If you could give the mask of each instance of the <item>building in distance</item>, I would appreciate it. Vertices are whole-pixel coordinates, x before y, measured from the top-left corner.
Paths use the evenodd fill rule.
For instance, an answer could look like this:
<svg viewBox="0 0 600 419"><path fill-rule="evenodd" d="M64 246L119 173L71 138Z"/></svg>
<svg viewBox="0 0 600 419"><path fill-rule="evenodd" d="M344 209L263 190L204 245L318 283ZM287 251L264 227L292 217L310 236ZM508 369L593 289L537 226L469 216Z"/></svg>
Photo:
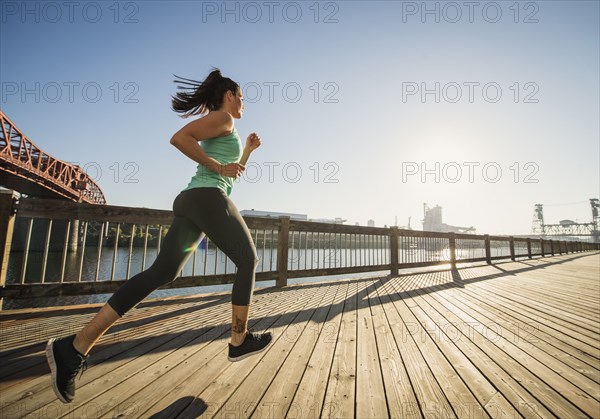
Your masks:
<svg viewBox="0 0 600 419"><path fill-rule="evenodd" d="M277 218L281 216L289 216L291 220L295 220L326 223L335 224L342 224L348 220L337 217L333 219L321 218L308 218L308 214L292 213L283 212L267 211L261 211L253 209L249 210L243 210L239 213L243 216L249 216L267 218Z"/></svg>

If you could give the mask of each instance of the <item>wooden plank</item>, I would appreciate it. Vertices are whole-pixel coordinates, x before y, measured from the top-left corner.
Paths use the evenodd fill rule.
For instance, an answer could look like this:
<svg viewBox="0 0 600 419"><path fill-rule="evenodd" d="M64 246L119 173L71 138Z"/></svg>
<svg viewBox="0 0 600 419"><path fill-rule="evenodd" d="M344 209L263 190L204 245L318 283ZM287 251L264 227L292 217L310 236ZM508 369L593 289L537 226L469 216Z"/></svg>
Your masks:
<svg viewBox="0 0 600 419"><path fill-rule="evenodd" d="M507 305L516 312L532 320L528 322L531 327L526 327L524 333L528 333L532 334L536 333L538 327L544 327L547 329L553 329L562 334L565 339L569 339L573 344L588 353L597 353L597 340L593 337L592 332L585 330L577 330L576 326L569 322L566 322L553 316L542 313L515 301L512 297L512 293L504 293L501 291L493 290L483 287L477 287L477 293L484 293L493 301L498 301L503 304Z"/></svg>
<svg viewBox="0 0 600 419"><path fill-rule="evenodd" d="M429 366L420 351L413 335L416 331L413 323L407 323L394 304L398 298L395 292L391 293L379 293L379 298L383 303L383 307L400 354L405 367L422 415L427 418L456 417L454 412ZM414 301L405 301L408 306L415 305Z"/></svg>
<svg viewBox="0 0 600 419"><path fill-rule="evenodd" d="M539 322L532 316L526 316L520 313L519 306L504 302L499 294L490 294L485 291L472 287L475 289L467 288L463 292L462 297L470 301L474 302L478 301L485 305L486 309L492 311L499 310L503 310L504 314L515 319L518 322L516 328L515 339L524 339L534 343L538 342L542 345L549 344L555 347L559 347L571 357L584 363L577 370L585 374L591 378L598 377L600 370L600 360L594 353L598 356L598 351L590 346L561 332L561 328L548 321ZM493 301L495 308L484 302L486 301Z"/></svg>
<svg viewBox="0 0 600 419"><path fill-rule="evenodd" d="M460 350L499 392L505 398L510 402L513 408L506 417L522 416L527 417L549 417L553 415L532 396L521 382L516 380L517 374L513 374L500 366L505 364L499 359L495 358L496 353L487 352L485 347L479 346L475 337L468 325L435 299L431 297L430 293L419 289L406 291L436 324L437 328L445 331L452 336L451 340ZM494 399L490 399L486 405L492 413L495 409L498 414L493 416L504 417L505 412L500 408L501 404ZM404 286L394 284L401 290Z"/></svg>
<svg viewBox="0 0 600 419"><path fill-rule="evenodd" d="M595 267L586 265L579 265L581 261L572 256L561 256L559 260L553 260L541 259L533 263L530 261L523 263L526 267L519 269L517 266L491 265L503 273L525 273L533 279L531 280L545 286L542 291L549 285L566 292L575 291L579 293L591 289L599 289L598 284L595 278L598 272L599 267ZM575 270L566 267L565 264L575 266ZM567 279L569 287L565 288L564 286ZM559 259L558 257L550 259Z"/></svg>
<svg viewBox="0 0 600 419"><path fill-rule="evenodd" d="M222 371L226 361L227 351L227 344L220 341L224 338L229 338L231 329L227 325L225 335L214 341L209 342L197 351L187 357L178 368L174 368L159 380L145 387L134 395L130 396L127 400L137 400L139 405L144 405L141 409L134 411L130 408L120 409L121 413L126 416L135 415L143 418L159 412L167 417L173 417L193 401L189 397L191 387L193 393L196 393L213 381ZM261 329L268 327L282 312L281 305L292 307L298 302L293 299L295 290L286 294L281 289L280 293L274 293L266 304L259 304L253 300L253 307L249 322L249 328ZM184 400L183 403L172 404L172 400Z"/></svg>
<svg viewBox="0 0 600 419"><path fill-rule="evenodd" d="M389 294L390 288L389 281L395 281L395 277L390 277L379 280L368 295L376 341L379 352L379 360L383 377L386 398L390 417L399 418L421 418L422 416L417 399L414 392L400 352L391 330L398 325L391 324L383 307L384 303L379 294Z"/></svg>
<svg viewBox="0 0 600 419"><path fill-rule="evenodd" d="M156 322L144 325L140 329L146 329L147 333L141 337L136 336L138 329L128 329L121 333L115 344L98 344L93 350L89 363L91 368L78 381L78 387L83 388L97 378L101 378L131 361L133 357L142 355L164 344L168 345L170 340L180 332L197 326L201 329L207 321L209 325L219 316L226 321L230 316L229 306L222 304L215 306L219 311L205 310L198 315L199 307L185 311L182 316L171 316L172 327L167 323L163 324ZM3 393L3 397L12 399L20 404L19 409L31 408L30 404L33 399L38 407L55 402L61 405L51 389L47 366L44 367L43 375L37 377L30 382L11 389L8 393ZM41 354L41 361L45 363L45 356ZM168 329L170 333L163 332ZM147 319L151 323L152 318Z"/></svg>
<svg viewBox="0 0 600 419"><path fill-rule="evenodd" d="M376 272L381 271L387 271L392 267L388 263L383 265L370 265L360 266L338 267L330 267L314 269L295 269L287 271L287 279L292 278L315 277L321 276L325 277L331 275L338 275L350 273Z"/></svg>
<svg viewBox="0 0 600 419"><path fill-rule="evenodd" d="M26 381L34 378L38 375L40 370L47 371L47 365L44 352L45 343L49 336L45 336L42 341L32 346L27 356L8 363L4 369L4 375L0 384L3 392L6 396L8 388L14 385L27 386ZM146 326L151 320L158 321L158 327L160 327L160 320L168 320L169 316L159 312L161 314L157 317L150 317L148 313L146 318L142 318L136 322L137 329L133 332L128 329L132 326L128 322L118 323L109 330L100 340L95 348L95 351L108 345L112 342L120 344L120 340L125 336L135 339L141 339L145 336L151 336L155 333L151 329L157 326ZM72 333L77 329L65 324L66 332L64 330L50 334L56 336L60 336ZM126 315L121 321L129 316L137 310L134 310ZM21 367L22 371L14 370ZM102 351L100 354L95 356L102 356ZM179 311L185 311L185 308ZM191 311L188 307L187 311ZM7 374L10 370L11 374Z"/></svg>
<svg viewBox="0 0 600 419"><path fill-rule="evenodd" d="M358 287L357 318L357 342L356 365L356 417L363 418L367 417L379 418L388 416L388 412L381 368L379 360L379 354L374 333L368 295L375 290L371 286L374 281L360 281Z"/></svg>
<svg viewBox="0 0 600 419"><path fill-rule="evenodd" d="M290 406L294 406L297 412L301 412L303 418L309 418L320 417L327 386L328 378L330 374L337 336L339 331L343 308L346 297L346 291L342 295L337 295L329 311L325 321L324 329L326 333L331 333L330 338L319 339L316 343L308 362L296 392L293 397ZM296 415L292 412L288 413Z"/></svg>
<svg viewBox="0 0 600 419"><path fill-rule="evenodd" d="M577 315L570 313L564 304L562 308L556 308L546 302L537 301L532 293L528 296L523 296L518 293L518 288L508 285L496 284L488 282L482 285L493 291L498 292L511 291L511 299L524 307L529 308L537 312L542 316L551 319L559 320L565 326L572 329L575 328L581 333L591 338L590 345L597 346L599 344L597 340L598 335L597 328L591 321L584 319Z"/></svg>
<svg viewBox="0 0 600 419"><path fill-rule="evenodd" d="M172 319L183 325L183 329L165 335L169 338L164 341L159 333L155 339L160 340L163 344L150 350L146 347L141 350L136 358L130 358L128 363L120 364L113 364L104 362L91 368L90 372L97 367L111 367L110 372L106 371L101 375L95 375L77 389L77 400L70 405L68 411L61 410L61 414L76 417L88 416L99 417L107 413L117 415L124 409L141 410L146 402L129 403L130 397L174 368L189 355L198 351L208 342L221 347L225 346L222 340L227 337L229 329L226 325L231 321L230 304L223 304L219 317L207 313L206 317L197 313L195 314L203 320L196 328L193 322L187 322L182 317ZM259 306L263 316L278 306L266 304ZM40 412L33 412L32 416L38 416Z"/></svg>
<svg viewBox="0 0 600 419"><path fill-rule="evenodd" d="M532 293L536 295L538 300L542 300L559 304L565 304L568 309L573 313L577 313L583 317L597 322L600 318L600 310L597 305L598 299L593 297L594 289L588 284L583 284L579 286L574 284L563 285L551 282L559 278L563 278L566 274L561 272L555 275L554 273L544 273L543 278L539 278L538 273L534 272L526 272L527 282L519 285L521 289L524 293Z"/></svg>
<svg viewBox="0 0 600 419"><path fill-rule="evenodd" d="M49 282L43 283L9 284L4 287L0 288L0 295L12 298L26 299L28 298L51 297L103 294L114 293L128 280L124 279L106 280L98 281L90 281L53 283ZM174 280L159 287L158 290L174 289L203 286L232 284L235 279L235 274L230 273L228 274L210 274L179 277ZM277 276L275 271L267 272L256 272L255 279L257 283L274 280Z"/></svg>
<svg viewBox="0 0 600 419"><path fill-rule="evenodd" d="M10 331L3 343L4 348L10 348L3 350L1 359L7 355L20 349L25 346L29 346L56 335L65 333L65 331L72 333L83 326L96 315L96 312L84 313L86 314L61 315L54 317L40 317L36 322L29 322L22 327L18 327ZM151 310L141 310L137 313L134 313L139 310L133 310L133 316L126 316L120 320L119 326L122 326L136 320L142 319L152 314ZM168 311L179 310L184 306L169 308L165 305L165 309L156 308L152 311L163 313ZM11 359L15 359L11 354Z"/></svg>
<svg viewBox="0 0 600 419"><path fill-rule="evenodd" d="M444 298L442 293L433 293L432 296L446 307L472 330L474 339L477 345L484 346L490 357L500 360L502 364L514 376L518 377L527 384L528 390L542 403L558 417L579 417L583 412L563 396L563 391L584 403L584 411L590 407L590 401L576 392L568 382L542 365L536 360L527 354L516 348L511 347L510 343L501 337L497 340L496 335L490 336L485 324L482 324L470 315Z"/></svg>
<svg viewBox="0 0 600 419"><path fill-rule="evenodd" d="M70 201L55 199L21 198L17 208L19 217L31 217L61 219L73 219L73 214L77 214L77 219L91 221L114 221L138 223L159 224L170 224L173 219L172 211L164 210L151 209L140 207L129 207L110 205L100 205L81 202L81 203Z"/></svg>
<svg viewBox="0 0 600 419"><path fill-rule="evenodd" d="M492 293L498 293L513 301L518 306L535 314L545 318L551 319L566 327L578 326L577 318L565 319L562 312L558 311L553 311L544 305L531 300L530 298L523 298L518 290L509 292L506 291L506 288L498 287L507 278L499 278L498 281L489 281L481 282L479 286L489 290ZM578 328L578 333L584 334L591 339L586 342L591 345L595 345L597 341L597 334L592 330ZM462 276L468 276L472 275L467 271L460 270ZM473 280L466 279L464 282L468 284L473 282ZM483 279L491 278L494 276L488 276Z"/></svg>
<svg viewBox="0 0 600 419"><path fill-rule="evenodd" d="M577 278L573 274L564 272L543 272L531 271L527 273L527 283L523 284L527 290L531 290L535 292L540 292L540 295L552 298L557 296L558 292L562 298L570 300L576 299L581 304L580 307L584 307L592 313L596 315L600 314L600 308L595 304L596 300L594 292L599 290L585 281L583 277ZM577 283L569 283L567 287L559 282L567 275L573 280L577 281Z"/></svg>
<svg viewBox="0 0 600 419"><path fill-rule="evenodd" d="M461 404L457 406L453 406L455 410L462 410L462 416L467 417L481 417L480 406L484 409L486 415L493 417L509 417L514 416L514 408L502 393L498 392L496 388L487 379L475 365L454 344L451 337L449 337L440 326L431 320L420 306L415 306L412 310L416 318L421 324L423 328L431 337L441 351L471 391L480 405L475 404L471 401Z"/></svg>
<svg viewBox="0 0 600 419"><path fill-rule="evenodd" d="M559 291L554 292L552 295L542 291L542 287L529 287L526 285L517 284L510 282L502 282L498 281L496 285L501 285L508 291L519 294L524 297L534 296L537 303L554 308L556 311L568 313L569 317L577 319L580 324L585 324L591 330L598 330L598 323L600 318L588 310L581 307L582 304ZM529 274L523 274L522 277L524 282L529 280Z"/></svg>
<svg viewBox="0 0 600 419"><path fill-rule="evenodd" d="M418 304L412 300L410 306L402 297L390 296L393 305L402 319L408 326L412 339L420 353L420 357L425 363L438 383L443 393L443 398L447 400L455 416L460 418L489 417L488 413L484 410L467 385L461 380L459 375L437 346L434 341L414 315L410 309L418 308ZM425 405L422 409L425 415L432 414ZM440 411L438 415L444 414Z"/></svg>
<svg viewBox="0 0 600 419"><path fill-rule="evenodd" d="M227 365L223 367L215 379L211 382L201 391L196 392L195 400L183 410L181 412L182 417L186 417L198 415L203 410L203 404L199 401L204 400L211 402L209 406L210 410L206 412L208 416L213 417L220 412L220 415L239 417L244 416L242 411L247 406L235 405L227 405L226 401L237 388L242 381L247 377L257 364L266 354L262 353L245 360L233 366L227 361ZM287 313L275 322L273 330L277 333L277 337L281 336L281 332L290 324L290 315ZM282 307L282 312L290 311L288 307ZM297 313L293 313L294 318Z"/></svg>
<svg viewBox="0 0 600 419"><path fill-rule="evenodd" d="M344 367L336 358L340 353L347 357L346 366L357 361L363 341L375 347L379 378L363 377L368 385L381 380L389 416L396 417L400 405L390 366L394 356L406 366L406 383L415 389L416 417L448 413L443 408L423 404L422 386L429 386L415 372L405 340L411 340L439 393L431 399L438 403L445 400L450 407L449 416L467 416L452 400L461 400L455 388L448 389L448 383L463 382L485 414L496 416L514 407L513 416L552 416L593 415L600 408L598 387L599 335L591 326L595 318L594 299L599 288L597 255L561 255L542 261L513 262L501 264L501 268L484 266L464 268L457 271L463 282L448 271L440 271L400 276L382 285L382 278L347 281L348 285L368 287L360 290L368 305L353 309L351 298L357 298L357 291L336 299L331 308L338 311L331 329L338 338L328 350L306 327L296 343L290 345L279 338L271 348L282 348L283 357L275 357L276 351L267 351L239 378L231 371L219 388L225 389L217 403L206 397L216 415L222 417L233 412L232 405L245 404L238 413L260 417L274 415L273 406L282 406L281 416L295 417L300 410L289 402L298 394L317 388L312 416L346 417L351 402L342 399L334 406L337 396L352 389L352 377L342 383L336 372ZM192 399L175 402L189 395L190 387L200 392L221 374L226 345L219 346L217 337L201 348L188 345L201 332L208 339L206 328L221 319L223 325L231 320L228 305L220 302L206 308L199 317L192 299L182 306L168 305L167 313L157 304L133 311L116 344L98 345L93 352L94 366L83 375L75 404L63 405L53 395L47 371L38 372L43 363L40 340L34 338L26 331L55 332L79 325L96 313L79 313L75 310L65 316L35 318L28 314L8 320L6 349L0 359L35 363L19 381L16 372L8 393L2 392L0 416L13 417L47 415L77 417L80 413L112 415L140 416L141 409L148 409L147 395L163 394L160 412L169 406L177 413ZM275 302L270 292L265 292L253 306L265 310L271 321L280 320L278 332L281 337L294 321L275 314L273 310L306 312L298 307L330 286L339 286L335 283L302 285L293 290L288 287ZM373 339L359 339L352 360L352 343L344 342L345 317L362 309L367 322L363 333ZM508 333L528 321L539 323L539 342L520 342ZM353 395L357 410L373 411L360 391ZM319 337L329 334L328 317L323 316ZM173 347L179 336L192 331L187 344ZM311 375L325 378L314 381L320 385L303 389ZM313 316L328 310L329 306L314 303ZM485 325L502 332L504 341L491 336ZM453 324L458 328L459 339L453 339L447 332ZM197 399L189 411L197 413L202 399ZM103 382L116 371L115 376L105 390ZM328 361L317 365L319 350ZM324 370L320 375L310 369L316 366ZM187 379L194 370L197 375L194 380ZM266 374L262 374L259 365L265 365ZM365 350L366 362L373 362ZM18 349L24 354L15 359ZM31 352L37 343L41 349ZM458 290L456 283L467 287Z"/></svg>
<svg viewBox="0 0 600 419"><path fill-rule="evenodd" d="M310 309L305 309L296 313L296 317L290 321L282 319L282 324L279 329L274 331L279 337L270 350L257 363L248 375L234 391L229 398L222 402L225 395L217 399L211 398L211 402L220 404L220 408L213 413L212 417L224 416L233 412L239 413L238 417L250 417L256 409L264 410L263 414L273 417L280 417L284 411L292 410L297 414L295 406L288 406L284 399L277 397L271 399L264 396L278 373L287 378L290 371L282 368L298 340L298 333L312 333L312 330L307 330L306 326L311 326L311 320L314 316L316 307L322 304L328 307L334 301L336 294L345 295L348 283L330 287L335 293L331 292L326 295L322 293L312 292L309 304ZM303 370L306 364L287 365L291 369ZM297 338L289 339L288 331Z"/></svg>
<svg viewBox="0 0 600 419"><path fill-rule="evenodd" d="M44 353L45 342L52 336L62 336L74 333L87 323L94 314L87 315L76 322L65 322L62 317L52 322L57 326L36 329L38 333L31 334L33 341L29 343L31 349L24 357L9 360L8 356L1 359L7 364L3 370L3 377L0 383L0 389L5 392L7 388L21 381L28 369L36 369L40 364L47 365ZM102 345L119 339L121 335L127 334L130 328L134 325L138 328L133 333L136 338L152 334L151 328L160 327L162 320L169 322L172 316L177 313L184 313L194 307L194 312L198 307L198 301L182 305L170 305L165 308L160 305L131 310L112 327L101 339L97 344ZM209 307L218 303L214 302L206 303ZM160 321L152 326L144 327L150 323ZM19 374L15 380L11 377L15 374Z"/></svg>
<svg viewBox="0 0 600 419"><path fill-rule="evenodd" d="M457 295L456 290L446 290L443 294L443 298L476 320L482 326L483 330L493 330L488 336L494 343L508 353L541 378L548 382L552 382L554 387L578 406L590 405L589 408L600 408L600 404L594 403L593 399L600 400L600 387L591 379L573 369L567 356L560 350L550 351L549 345L545 345L545 350L524 339L520 339L518 335L514 333L518 328L518 324L508 322L503 318L496 316L483 308L478 304L473 305L465 302L460 291Z"/></svg>
<svg viewBox="0 0 600 419"><path fill-rule="evenodd" d="M356 360L357 342L357 309L358 281L353 281L348 284L348 290L342 314L341 323L334 354L331 371L328 381L324 404L327 408L323 408L322 417L329 418L351 418L355 417Z"/></svg>
<svg viewBox="0 0 600 419"><path fill-rule="evenodd" d="M339 282L335 287L331 286L320 292L327 291L326 299L327 303L315 308L315 312L308 325L301 331L293 331L291 336L297 336L298 341L285 361L278 375L273 379L265 393L259 402L258 408L252 413L251 418L261 418L284 417L288 412L292 416L300 412L300 408L290 402L297 390L307 366L314 348L318 341L335 339L336 331L333 323L327 323L327 317L331 306L337 298L335 292L331 295L331 290L346 294L346 289L341 289ZM280 405L275 411L274 401L279 401ZM350 282L345 286L351 286Z"/></svg>
<svg viewBox="0 0 600 419"><path fill-rule="evenodd" d="M90 367L77 382L77 403L85 402L88 398L97 396L98 388L94 382L99 379L109 379L116 380L126 378L118 375L121 371L129 369L135 371L140 368L134 364L137 358L144 355L149 351L161 352L156 348L169 347L171 341L182 331L173 327L167 334L158 329L153 329L145 338L137 339L129 339L126 335L121 337L122 341L111 345L104 345L99 348L95 347L89 362ZM26 412L30 409L42 409L48 406L61 406L61 402L57 400L52 389L49 375L46 371L43 375L28 383L26 388L15 394L19 409ZM191 312L186 316L177 317L182 321L180 329L187 329L196 326L201 328L211 321L216 315L208 313L204 316L200 315L196 312ZM18 395L31 393L28 398L19 398ZM226 312L220 315L226 320ZM65 411L62 406L58 411ZM23 394L26 389L28 393Z"/></svg>

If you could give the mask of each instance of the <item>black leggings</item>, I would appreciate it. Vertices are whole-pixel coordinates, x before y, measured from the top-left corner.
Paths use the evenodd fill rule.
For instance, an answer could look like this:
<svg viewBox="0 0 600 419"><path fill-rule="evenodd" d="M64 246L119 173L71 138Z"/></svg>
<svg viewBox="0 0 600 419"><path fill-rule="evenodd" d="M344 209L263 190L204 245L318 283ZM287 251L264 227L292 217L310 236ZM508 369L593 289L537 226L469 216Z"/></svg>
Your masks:
<svg viewBox="0 0 600 419"><path fill-rule="evenodd" d="M237 305L250 305L255 279L255 272L259 259L250 233L240 213L224 191L215 187L206 188L195 188L183 191L176 197L173 203L174 219L161 245L159 254L151 267L127 280L108 300L108 304L121 316L159 287L174 280L196 247L205 235L237 265L237 272L231 295L231 303Z"/></svg>

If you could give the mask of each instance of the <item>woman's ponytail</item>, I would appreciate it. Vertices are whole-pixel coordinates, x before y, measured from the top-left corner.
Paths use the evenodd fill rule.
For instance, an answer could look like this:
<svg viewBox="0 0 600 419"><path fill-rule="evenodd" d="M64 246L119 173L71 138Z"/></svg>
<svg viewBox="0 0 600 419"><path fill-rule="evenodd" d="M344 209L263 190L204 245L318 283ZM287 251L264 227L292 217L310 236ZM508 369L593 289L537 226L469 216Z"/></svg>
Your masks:
<svg viewBox="0 0 600 419"><path fill-rule="evenodd" d="M222 106L223 96L226 91L231 91L236 95L239 85L229 78L223 77L219 69L213 67L214 70L201 82L176 76L182 80L174 80L174 82L189 86L178 86L178 89L188 90L188 92L176 92L176 96L172 96L172 109L178 113L182 113L184 118L193 115L203 114L209 111L217 110Z"/></svg>

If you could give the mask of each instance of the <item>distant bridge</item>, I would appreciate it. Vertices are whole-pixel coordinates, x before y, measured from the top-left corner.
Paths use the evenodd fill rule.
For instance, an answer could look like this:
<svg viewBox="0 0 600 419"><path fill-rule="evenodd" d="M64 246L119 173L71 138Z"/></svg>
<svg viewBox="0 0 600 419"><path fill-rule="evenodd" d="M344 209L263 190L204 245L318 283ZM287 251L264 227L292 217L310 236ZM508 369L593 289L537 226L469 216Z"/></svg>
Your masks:
<svg viewBox="0 0 600 419"><path fill-rule="evenodd" d="M58 199L95 204L106 204L106 200L100 187L78 166L57 159L43 151L24 135L8 117L0 109L0 173L1 177L0 186L14 190L32 197Z"/></svg>

